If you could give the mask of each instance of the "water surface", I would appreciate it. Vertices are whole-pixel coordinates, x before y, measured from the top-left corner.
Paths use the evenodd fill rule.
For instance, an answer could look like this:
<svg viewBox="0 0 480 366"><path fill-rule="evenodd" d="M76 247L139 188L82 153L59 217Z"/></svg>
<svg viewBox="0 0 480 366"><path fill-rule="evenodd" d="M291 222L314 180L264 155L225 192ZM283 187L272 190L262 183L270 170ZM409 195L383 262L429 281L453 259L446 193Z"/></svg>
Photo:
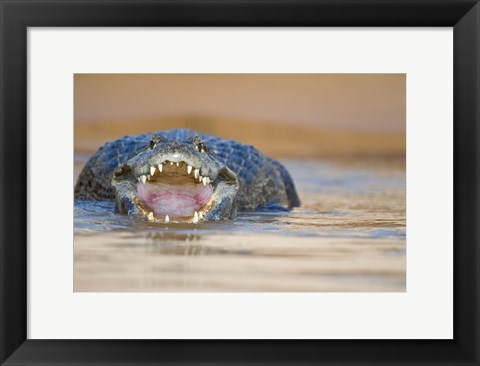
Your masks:
<svg viewBox="0 0 480 366"><path fill-rule="evenodd" d="M364 159L355 161L328 160L293 160L283 161L294 179L303 206L288 212L242 212L233 221L192 224L159 224L139 221L123 215L113 214L113 202L76 201L75 205L74 226L74 291L145 291L191 292L286 291L369 291L405 291L406 245L405 212L405 166L395 159ZM85 163L86 156L75 155L75 175Z"/></svg>

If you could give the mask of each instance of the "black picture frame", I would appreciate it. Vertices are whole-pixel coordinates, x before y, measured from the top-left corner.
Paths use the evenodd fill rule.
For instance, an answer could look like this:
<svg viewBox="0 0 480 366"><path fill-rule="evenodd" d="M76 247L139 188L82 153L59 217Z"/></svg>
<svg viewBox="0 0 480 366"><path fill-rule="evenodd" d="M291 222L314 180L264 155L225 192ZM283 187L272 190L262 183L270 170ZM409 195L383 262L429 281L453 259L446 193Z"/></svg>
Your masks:
<svg viewBox="0 0 480 366"><path fill-rule="evenodd" d="M182 0L178 1L146 0L63 1L41 0L0 0L1 45L0 148L0 236L0 291L1 320L0 364L5 365L84 365L124 364L233 365L307 364L330 365L480 365L479 320L479 176L480 4L471 0L338 0L334 1L290 0L223 0ZM61 27L201 26L287 27L342 26L452 27L454 31L454 340L31 340L27 339L27 201L26 167L27 163L27 27Z"/></svg>

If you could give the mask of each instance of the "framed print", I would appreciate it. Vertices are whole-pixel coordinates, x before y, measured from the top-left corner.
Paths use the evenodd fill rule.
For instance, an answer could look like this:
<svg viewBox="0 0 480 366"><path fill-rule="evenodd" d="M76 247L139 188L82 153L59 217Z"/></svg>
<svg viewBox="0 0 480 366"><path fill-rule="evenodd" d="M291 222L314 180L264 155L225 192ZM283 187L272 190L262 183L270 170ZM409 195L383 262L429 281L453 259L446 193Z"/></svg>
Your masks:
<svg viewBox="0 0 480 366"><path fill-rule="evenodd" d="M170 2L98 1L2 1L1 135L1 241L1 364L199 364L204 363L239 364L478 364L478 187L479 7L477 1L301 2Z"/></svg>

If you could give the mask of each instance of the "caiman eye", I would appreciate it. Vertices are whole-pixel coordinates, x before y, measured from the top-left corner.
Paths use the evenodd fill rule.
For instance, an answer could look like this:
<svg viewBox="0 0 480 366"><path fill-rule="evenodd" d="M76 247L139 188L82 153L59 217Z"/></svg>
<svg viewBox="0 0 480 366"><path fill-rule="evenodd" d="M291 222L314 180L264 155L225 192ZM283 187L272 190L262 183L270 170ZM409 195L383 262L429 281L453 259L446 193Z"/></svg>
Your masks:
<svg viewBox="0 0 480 366"><path fill-rule="evenodd" d="M156 136L151 139L149 144L149 148L152 149L156 147L156 145L165 140L166 140L166 138L162 136Z"/></svg>
<svg viewBox="0 0 480 366"><path fill-rule="evenodd" d="M208 147L202 142L201 142L197 144L196 147L197 150L203 153L208 153L209 151Z"/></svg>
<svg viewBox="0 0 480 366"><path fill-rule="evenodd" d="M196 136L192 137L187 140L190 141L194 146L197 151L204 153L209 153L209 150L207 146L203 142L200 137Z"/></svg>

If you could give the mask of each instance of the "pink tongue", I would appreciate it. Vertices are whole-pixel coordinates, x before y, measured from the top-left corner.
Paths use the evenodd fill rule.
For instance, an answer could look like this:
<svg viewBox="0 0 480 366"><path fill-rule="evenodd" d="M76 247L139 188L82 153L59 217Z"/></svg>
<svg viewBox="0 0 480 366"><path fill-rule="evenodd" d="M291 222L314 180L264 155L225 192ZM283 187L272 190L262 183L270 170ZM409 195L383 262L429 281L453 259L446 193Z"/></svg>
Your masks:
<svg viewBox="0 0 480 366"><path fill-rule="evenodd" d="M195 211L198 211L201 207L207 203L212 193L212 187L209 185L204 186L203 184L194 183L174 185L164 183L146 184L139 183L137 186L138 195L139 199L143 202L147 209L151 211L157 219L162 219L168 214L170 218L175 217L193 217Z"/></svg>

